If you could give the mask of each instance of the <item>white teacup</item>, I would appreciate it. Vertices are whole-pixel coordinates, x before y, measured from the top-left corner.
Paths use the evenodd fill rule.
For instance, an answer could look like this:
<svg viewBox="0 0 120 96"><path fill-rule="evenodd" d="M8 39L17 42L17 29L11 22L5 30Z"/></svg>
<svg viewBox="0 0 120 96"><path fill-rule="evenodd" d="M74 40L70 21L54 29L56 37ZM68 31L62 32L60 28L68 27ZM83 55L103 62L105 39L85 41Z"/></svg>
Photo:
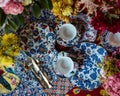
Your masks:
<svg viewBox="0 0 120 96"><path fill-rule="evenodd" d="M65 77L69 77L73 75L71 72L74 71L74 64L73 60L69 57L65 56L60 56L57 62L56 63L56 68L55 66L56 69L54 70L57 70L59 74L60 75L64 75Z"/></svg>
<svg viewBox="0 0 120 96"><path fill-rule="evenodd" d="M60 27L59 32L58 32L60 37L65 40L71 40L75 38L77 34L77 31L75 26L69 23L68 24L64 24Z"/></svg>
<svg viewBox="0 0 120 96"><path fill-rule="evenodd" d="M109 43L112 45L116 47L120 47L120 33L118 32L114 34L110 32L108 38Z"/></svg>

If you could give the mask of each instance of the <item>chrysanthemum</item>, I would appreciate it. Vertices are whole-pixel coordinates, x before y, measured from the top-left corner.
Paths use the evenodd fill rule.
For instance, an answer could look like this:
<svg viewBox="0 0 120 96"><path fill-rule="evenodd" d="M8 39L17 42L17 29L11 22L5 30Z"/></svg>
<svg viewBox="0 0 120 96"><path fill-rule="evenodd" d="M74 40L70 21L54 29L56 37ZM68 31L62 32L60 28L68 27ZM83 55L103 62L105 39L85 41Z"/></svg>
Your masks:
<svg viewBox="0 0 120 96"><path fill-rule="evenodd" d="M6 53L8 54L6 55L13 56L18 56L19 53L21 48L18 46L18 44L14 45L12 47L8 49Z"/></svg>
<svg viewBox="0 0 120 96"><path fill-rule="evenodd" d="M62 14L65 16L70 16L72 14L73 10L71 6L66 6L64 10L63 8Z"/></svg>
<svg viewBox="0 0 120 96"><path fill-rule="evenodd" d="M0 66L11 66L13 63L13 58L12 58L8 56L0 56Z"/></svg>
<svg viewBox="0 0 120 96"><path fill-rule="evenodd" d="M73 0L63 0L64 4L71 5L73 5Z"/></svg>
<svg viewBox="0 0 120 96"><path fill-rule="evenodd" d="M3 38L2 36L2 41L1 42L3 46L10 46L16 44L18 41L18 39L16 35L12 33L8 34L4 34Z"/></svg>

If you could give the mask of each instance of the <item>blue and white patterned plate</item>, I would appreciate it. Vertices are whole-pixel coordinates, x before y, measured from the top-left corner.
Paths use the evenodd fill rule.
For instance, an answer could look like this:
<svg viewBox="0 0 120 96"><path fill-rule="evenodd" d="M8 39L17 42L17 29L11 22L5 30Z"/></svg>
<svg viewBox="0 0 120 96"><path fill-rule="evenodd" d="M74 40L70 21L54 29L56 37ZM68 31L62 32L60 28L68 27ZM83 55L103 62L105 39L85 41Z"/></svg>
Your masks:
<svg viewBox="0 0 120 96"><path fill-rule="evenodd" d="M20 42L20 44L22 48L22 49L28 56L39 59L42 57L43 59L46 56L53 50L54 46L55 36L52 30L53 29L50 29L48 25L44 23L33 22L33 23L25 25L20 31L18 30Z"/></svg>
<svg viewBox="0 0 120 96"><path fill-rule="evenodd" d="M109 43L108 38L108 37L110 33L108 30L106 30L102 33L101 38L101 43L104 48L108 51L111 52L115 50L117 48L113 46Z"/></svg>
<svg viewBox="0 0 120 96"><path fill-rule="evenodd" d="M70 78L69 79L72 84L77 86L81 88L81 89L88 90L92 90L100 86L100 84L101 84L99 80L100 75L100 71L101 69L96 65L99 63L103 61L104 57L107 53L105 49L100 46L96 45L97 44L86 42L82 42L84 43L79 43L73 47L73 50L77 51L79 50L83 53L81 54L85 54L85 57L83 61L83 65L78 69L75 75Z"/></svg>

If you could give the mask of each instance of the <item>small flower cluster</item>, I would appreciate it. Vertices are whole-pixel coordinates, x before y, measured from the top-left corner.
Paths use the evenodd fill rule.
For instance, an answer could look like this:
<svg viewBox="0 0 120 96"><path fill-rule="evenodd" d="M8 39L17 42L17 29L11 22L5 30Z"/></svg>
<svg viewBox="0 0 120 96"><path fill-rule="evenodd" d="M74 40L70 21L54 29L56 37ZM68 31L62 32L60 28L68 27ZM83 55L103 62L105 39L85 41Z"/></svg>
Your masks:
<svg viewBox="0 0 120 96"><path fill-rule="evenodd" d="M102 77L101 81L104 88L110 96L120 96L120 47L118 48L109 56L107 56L102 64L103 70L102 71L102 75L101 73Z"/></svg>
<svg viewBox="0 0 120 96"><path fill-rule="evenodd" d="M0 6L3 10L5 13L6 14L8 14L17 15L22 13L24 9L24 6L28 5L32 3L32 0L1 0L0 2Z"/></svg>
<svg viewBox="0 0 120 96"><path fill-rule="evenodd" d="M53 9L51 10L55 16L58 16L58 18L64 21L68 22L69 20L69 16L72 15L73 10L72 5L73 7L74 1L72 0L52 0L53 5Z"/></svg>
<svg viewBox="0 0 120 96"><path fill-rule="evenodd" d="M116 51L115 49L111 55L107 55L103 62L102 61L101 65L103 68L103 70L105 77L111 76L119 72L120 72L120 47L118 47L117 49L116 47Z"/></svg>
<svg viewBox="0 0 120 96"><path fill-rule="evenodd" d="M108 30L113 33L120 32L120 26L119 28L120 24L120 0L95 0L94 3L98 5L97 10L93 17L92 18L91 23L94 27L96 30L105 31L103 30Z"/></svg>
<svg viewBox="0 0 120 96"><path fill-rule="evenodd" d="M109 77L105 79L105 82L103 82L103 86L104 88L110 96L120 96L120 72L118 73L117 73L112 76L107 76Z"/></svg>
<svg viewBox="0 0 120 96"><path fill-rule="evenodd" d="M21 48L19 47L18 43L18 39L16 35L12 33L8 33L10 34L4 34L4 35L0 37L0 66L8 66L14 63L14 58L16 55L17 57L19 53Z"/></svg>
<svg viewBox="0 0 120 96"><path fill-rule="evenodd" d="M97 30L100 31L109 30L109 31L114 33L119 32L120 32L120 26L119 28L120 24L120 0L79 0L79 8L78 13L81 12L82 12L92 17L91 22L92 26Z"/></svg>

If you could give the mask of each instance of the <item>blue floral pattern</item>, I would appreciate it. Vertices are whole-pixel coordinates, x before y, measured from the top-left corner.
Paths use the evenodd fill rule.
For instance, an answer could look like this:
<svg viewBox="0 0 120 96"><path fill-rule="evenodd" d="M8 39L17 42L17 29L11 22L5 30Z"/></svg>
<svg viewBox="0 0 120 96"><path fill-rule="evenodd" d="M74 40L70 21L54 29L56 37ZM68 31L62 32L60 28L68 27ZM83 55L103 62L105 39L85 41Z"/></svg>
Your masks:
<svg viewBox="0 0 120 96"><path fill-rule="evenodd" d="M48 25L44 23L32 22L34 23L28 24L30 25L25 25L20 31L18 30L20 41L21 46L23 50L27 55L37 59L41 57L44 57L49 54L54 47L55 35L53 31L52 32L52 28L51 30Z"/></svg>
<svg viewBox="0 0 120 96"><path fill-rule="evenodd" d="M86 54L83 62L83 66L78 69L75 75L70 78L69 79L72 84L77 86L81 88L81 89L88 90L92 90L100 86L101 84L99 80L101 68L98 67L97 64L103 61L104 56L107 54L106 50L100 46L97 45L93 43L85 42L81 42L83 43L79 43L72 48L76 51L81 50L83 54Z"/></svg>
<svg viewBox="0 0 120 96"><path fill-rule="evenodd" d="M58 44L62 45L62 46L65 46L65 47L71 47L74 46L77 42L83 42L83 41L94 42L96 38L97 35L97 31L89 23L88 26L87 30L86 29L84 33L82 33L83 34L83 37L81 38L81 35L80 32L77 32L77 36L73 40L70 40L71 41L64 40L59 36L59 33L58 33L61 26L65 23L61 21L58 23L58 25L56 26L55 31L56 32L56 39ZM82 16L82 15L81 15ZM83 17L82 18L83 18Z"/></svg>

